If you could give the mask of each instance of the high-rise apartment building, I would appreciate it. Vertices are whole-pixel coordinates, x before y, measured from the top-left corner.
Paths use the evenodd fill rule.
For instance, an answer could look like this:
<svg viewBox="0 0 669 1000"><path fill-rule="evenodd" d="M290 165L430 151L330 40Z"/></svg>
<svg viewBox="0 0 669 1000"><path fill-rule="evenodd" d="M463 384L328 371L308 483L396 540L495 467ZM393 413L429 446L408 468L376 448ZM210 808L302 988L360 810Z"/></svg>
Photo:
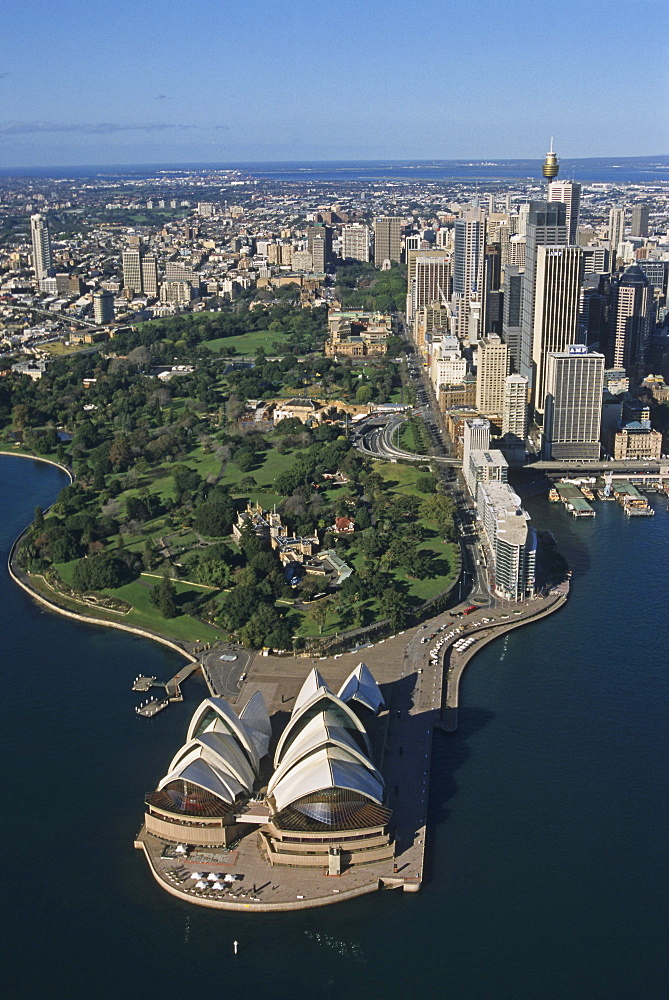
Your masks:
<svg viewBox="0 0 669 1000"><path fill-rule="evenodd" d="M33 267L37 281L54 275L54 271L50 235L47 219L39 213L31 216L30 221L33 252Z"/></svg>
<svg viewBox="0 0 669 1000"><path fill-rule="evenodd" d="M527 433L528 393L528 380L519 374L511 374L504 380L504 391L502 409L502 432L504 440L504 450L506 454L509 449L514 453L518 452L520 460L524 459L525 441Z"/></svg>
<svg viewBox="0 0 669 1000"><path fill-rule="evenodd" d="M477 353L477 376L476 406L479 412L487 416L501 415L503 410L505 381L509 373L509 352L508 345L502 341L498 335L491 334L479 341Z"/></svg>
<svg viewBox="0 0 669 1000"><path fill-rule="evenodd" d="M566 222L568 233L568 242L575 245L577 240L580 211L581 185L573 181L565 181L555 180L548 184L548 203L560 202L566 205Z"/></svg>
<svg viewBox="0 0 669 1000"><path fill-rule="evenodd" d="M142 290L145 295L152 297L157 297L159 293L157 263L157 261L154 255L148 255L143 257L141 261L142 283Z"/></svg>
<svg viewBox="0 0 669 1000"><path fill-rule="evenodd" d="M95 323L101 325L112 323L114 319L114 297L113 293L107 290L100 290L93 295L94 315Z"/></svg>
<svg viewBox="0 0 669 1000"><path fill-rule="evenodd" d="M632 211L630 235L633 237L639 237L644 238L649 236L649 205L640 203L632 206Z"/></svg>
<svg viewBox="0 0 669 1000"><path fill-rule="evenodd" d="M465 420L463 426L463 441L462 470L471 492L471 485L468 476L470 461L470 452L475 451L488 451L490 443L490 422L486 419L477 417Z"/></svg>
<svg viewBox="0 0 669 1000"><path fill-rule="evenodd" d="M535 306L533 332L534 407L535 411L543 412L546 389L546 358L549 353L564 351L567 346L578 343L580 294L582 271L582 252L579 247L567 246L542 246L537 247L536 263Z"/></svg>
<svg viewBox="0 0 669 1000"><path fill-rule="evenodd" d="M543 453L546 460L597 460L600 456L600 434L605 357L598 353L589 353L587 347L573 344L565 351L548 353L546 361L546 397L543 434Z"/></svg>
<svg viewBox="0 0 669 1000"><path fill-rule="evenodd" d="M561 202L551 203L538 201L529 203L526 225L525 263L522 284L522 303L519 372L527 378L533 393L535 388L533 352L537 259L538 247L549 245L554 247L567 245L566 208Z"/></svg>
<svg viewBox="0 0 669 1000"><path fill-rule="evenodd" d="M484 292L485 236L486 225L484 212L478 209L473 209L464 213L463 217L455 221L453 269L453 304L455 316L455 332L460 340L475 343L482 332Z"/></svg>
<svg viewBox="0 0 669 1000"><path fill-rule="evenodd" d="M612 284L609 317L608 360L610 367L623 368L632 376L640 374L647 357L652 329L653 303L653 291L648 278L638 265L633 265L619 278Z"/></svg>
<svg viewBox="0 0 669 1000"><path fill-rule="evenodd" d="M312 257L312 267L315 272L321 273L325 271L326 267L330 262L332 258L332 228L323 224L318 224L307 228L308 249Z"/></svg>
<svg viewBox="0 0 669 1000"><path fill-rule="evenodd" d="M141 294L143 290L142 275L142 251L140 246L125 248L122 252L123 282L127 295L137 295Z"/></svg>
<svg viewBox="0 0 669 1000"><path fill-rule="evenodd" d="M385 260L399 262L401 257L401 237L402 221L400 217L385 216L374 219L374 264L380 267Z"/></svg>
<svg viewBox="0 0 669 1000"><path fill-rule="evenodd" d="M507 600L520 601L532 596L535 592L535 572L537 543L536 532L529 525L529 514L522 508L520 499L507 483L494 481L480 484L477 497L478 512L493 558L491 567L494 578L494 590Z"/></svg>
<svg viewBox="0 0 669 1000"><path fill-rule="evenodd" d="M342 226L342 257L345 259L355 259L363 261L369 261L369 255L370 233L368 227L358 222Z"/></svg>

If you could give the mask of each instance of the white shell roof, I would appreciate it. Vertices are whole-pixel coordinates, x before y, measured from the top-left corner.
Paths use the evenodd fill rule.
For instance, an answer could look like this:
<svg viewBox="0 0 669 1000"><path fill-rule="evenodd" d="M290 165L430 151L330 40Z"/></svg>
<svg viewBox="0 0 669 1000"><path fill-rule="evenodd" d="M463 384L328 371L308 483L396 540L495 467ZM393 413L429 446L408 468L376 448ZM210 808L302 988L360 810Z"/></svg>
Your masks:
<svg viewBox="0 0 669 1000"><path fill-rule="evenodd" d="M201 734L197 739L184 745L175 756L169 766L170 772L176 769L181 761L194 749L199 748L199 755L205 759L215 767L222 767L235 776L242 785L252 788L255 780L255 773L246 755L239 747L234 738L230 735L222 732L209 731Z"/></svg>
<svg viewBox="0 0 669 1000"><path fill-rule="evenodd" d="M351 673L342 686L338 694L339 698L345 702L357 701L376 714L383 708L385 703L378 684L366 664L361 661Z"/></svg>
<svg viewBox="0 0 669 1000"><path fill-rule="evenodd" d="M312 700L316 693L323 689L327 692L331 690L315 666L310 672L304 682L296 698L291 715L295 716L304 704Z"/></svg>
<svg viewBox="0 0 669 1000"><path fill-rule="evenodd" d="M383 785L383 780L380 774L372 767L371 763L356 743L350 732L343 727L329 724L326 713L322 713L311 720L287 750L283 759L268 784L267 794L271 795L275 786L298 762L319 750L329 746L341 749L353 760L357 760L364 767L373 770Z"/></svg>
<svg viewBox="0 0 669 1000"><path fill-rule="evenodd" d="M210 711L213 717L206 727L205 732L220 731L230 733L237 737L248 756L255 773L258 773L260 756L250 732L246 728L227 701L219 697L211 697L204 700L197 708L190 722L187 734L187 742L194 739L200 725Z"/></svg>
<svg viewBox="0 0 669 1000"><path fill-rule="evenodd" d="M285 747L288 742L292 743L295 729L299 728L300 720L307 711L323 699L330 704L334 714L328 722L337 726L336 715L337 710L343 713L351 723L351 728L357 730L362 736L368 755L371 756L371 747L365 728L352 709L327 688L320 686L312 689L311 698L301 704L298 711L294 708L290 721L282 733L277 746L274 759L274 766L278 767L282 759ZM324 708L320 714L328 715L328 709Z"/></svg>
<svg viewBox="0 0 669 1000"><path fill-rule="evenodd" d="M355 791L377 803L382 805L384 790L380 777L371 764L366 767L339 747L328 747L314 753L297 763L274 787L273 794L277 810L280 811L299 799L312 793L335 787Z"/></svg>
<svg viewBox="0 0 669 1000"><path fill-rule="evenodd" d="M196 755L196 750L192 755L188 755L176 769L165 776L158 785L159 790L172 781L179 779L188 781L210 791L225 802L230 804L234 802L238 794L246 790L233 776L214 769L207 761Z"/></svg>

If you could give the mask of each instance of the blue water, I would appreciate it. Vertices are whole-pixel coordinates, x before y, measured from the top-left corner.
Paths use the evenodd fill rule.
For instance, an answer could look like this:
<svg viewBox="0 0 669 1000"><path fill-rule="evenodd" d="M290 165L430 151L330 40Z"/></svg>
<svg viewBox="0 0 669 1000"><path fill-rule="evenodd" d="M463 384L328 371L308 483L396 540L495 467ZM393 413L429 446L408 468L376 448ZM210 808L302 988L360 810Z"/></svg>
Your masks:
<svg viewBox="0 0 669 1000"><path fill-rule="evenodd" d="M467 1000L623 1000L665 997L669 971L666 950L668 885L666 852L669 679L666 662L669 639L666 499L655 519L626 519L616 504L598 504L595 521L575 523L559 507L538 500L526 502L536 522L552 528L574 569L573 595L563 612L491 645L473 661L463 681L459 732L436 735L430 798L430 881L417 897L389 892L317 911L275 915L210 913L171 898L155 885L132 841L141 820L143 793L154 785L182 737L201 690L189 680L185 700L151 721L135 717L130 683L139 670L166 678L181 660L150 642L70 621L41 610L3 574L0 578L0 639L3 656L4 853L1 882L6 919L2 978L6 997L133 999L202 995L280 1000L300 996L359 1000L449 996ZM47 504L64 480L57 469L0 456L0 554L3 566L9 544L38 503ZM232 939L240 940L240 955L232 957Z"/></svg>
<svg viewBox="0 0 669 1000"><path fill-rule="evenodd" d="M20 167L0 169L0 177L76 178L107 177L151 178L162 172L169 176L218 170L237 170L253 176L277 181L321 184L384 181L403 181L469 182L481 181L498 182L516 179L540 181L542 156L531 159L497 160L492 154L489 160L371 161L253 162L220 163L87 165L56 167ZM669 155L644 157L560 159L561 177L573 177L584 183L596 182L614 184L651 184L669 181Z"/></svg>

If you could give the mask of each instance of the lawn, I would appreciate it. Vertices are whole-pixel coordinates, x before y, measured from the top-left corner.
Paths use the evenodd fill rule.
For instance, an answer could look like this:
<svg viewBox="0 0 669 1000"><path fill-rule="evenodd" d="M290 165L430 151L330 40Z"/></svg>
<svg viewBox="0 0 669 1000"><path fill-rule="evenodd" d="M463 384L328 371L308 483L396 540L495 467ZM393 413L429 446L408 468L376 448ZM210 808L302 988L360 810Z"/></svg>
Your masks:
<svg viewBox="0 0 669 1000"><path fill-rule="evenodd" d="M263 348L268 354L272 354L271 345L276 342L280 343L285 335L280 331L252 331L241 335L225 338L219 338L202 342L209 350L226 357L232 347L238 356L245 356L254 355L259 348ZM287 354L291 353L287 346L281 353Z"/></svg>
<svg viewBox="0 0 669 1000"><path fill-rule="evenodd" d="M103 592L125 600L133 605L133 610L124 616L93 608L57 595L58 603L68 609L85 616L151 630L176 640L213 642L227 638L228 633L221 629L206 624L184 615L171 619L164 619L149 602L149 591L157 580L141 578L116 590L107 590ZM174 580L179 602L190 600L201 595L203 588L199 586ZM32 578L32 585L49 599L54 600L54 593L38 578ZM73 564L58 564L57 568L64 581L70 578Z"/></svg>

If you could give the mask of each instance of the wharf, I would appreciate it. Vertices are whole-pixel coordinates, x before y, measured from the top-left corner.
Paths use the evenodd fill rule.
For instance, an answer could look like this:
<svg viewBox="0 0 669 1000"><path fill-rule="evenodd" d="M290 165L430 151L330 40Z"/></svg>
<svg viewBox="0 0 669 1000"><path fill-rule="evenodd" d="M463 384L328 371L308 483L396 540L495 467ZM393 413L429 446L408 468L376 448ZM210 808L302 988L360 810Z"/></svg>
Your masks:
<svg viewBox="0 0 669 1000"><path fill-rule="evenodd" d="M135 680L132 686L132 690L136 692L145 693L156 684L157 679L155 676L147 677L149 676L140 675Z"/></svg>
<svg viewBox="0 0 669 1000"><path fill-rule="evenodd" d="M572 484L562 483L558 483L555 487L566 509L571 513L573 517L595 516L595 511L586 500L578 487Z"/></svg>
<svg viewBox="0 0 669 1000"><path fill-rule="evenodd" d="M152 699L140 706L136 707L135 711L139 715L148 718L153 717L169 705L169 698L165 698L160 700L156 699Z"/></svg>
<svg viewBox="0 0 669 1000"><path fill-rule="evenodd" d="M198 661L190 662L180 669L165 685L166 694L169 701L183 701L183 696L181 690L181 684L197 670L201 667Z"/></svg>

